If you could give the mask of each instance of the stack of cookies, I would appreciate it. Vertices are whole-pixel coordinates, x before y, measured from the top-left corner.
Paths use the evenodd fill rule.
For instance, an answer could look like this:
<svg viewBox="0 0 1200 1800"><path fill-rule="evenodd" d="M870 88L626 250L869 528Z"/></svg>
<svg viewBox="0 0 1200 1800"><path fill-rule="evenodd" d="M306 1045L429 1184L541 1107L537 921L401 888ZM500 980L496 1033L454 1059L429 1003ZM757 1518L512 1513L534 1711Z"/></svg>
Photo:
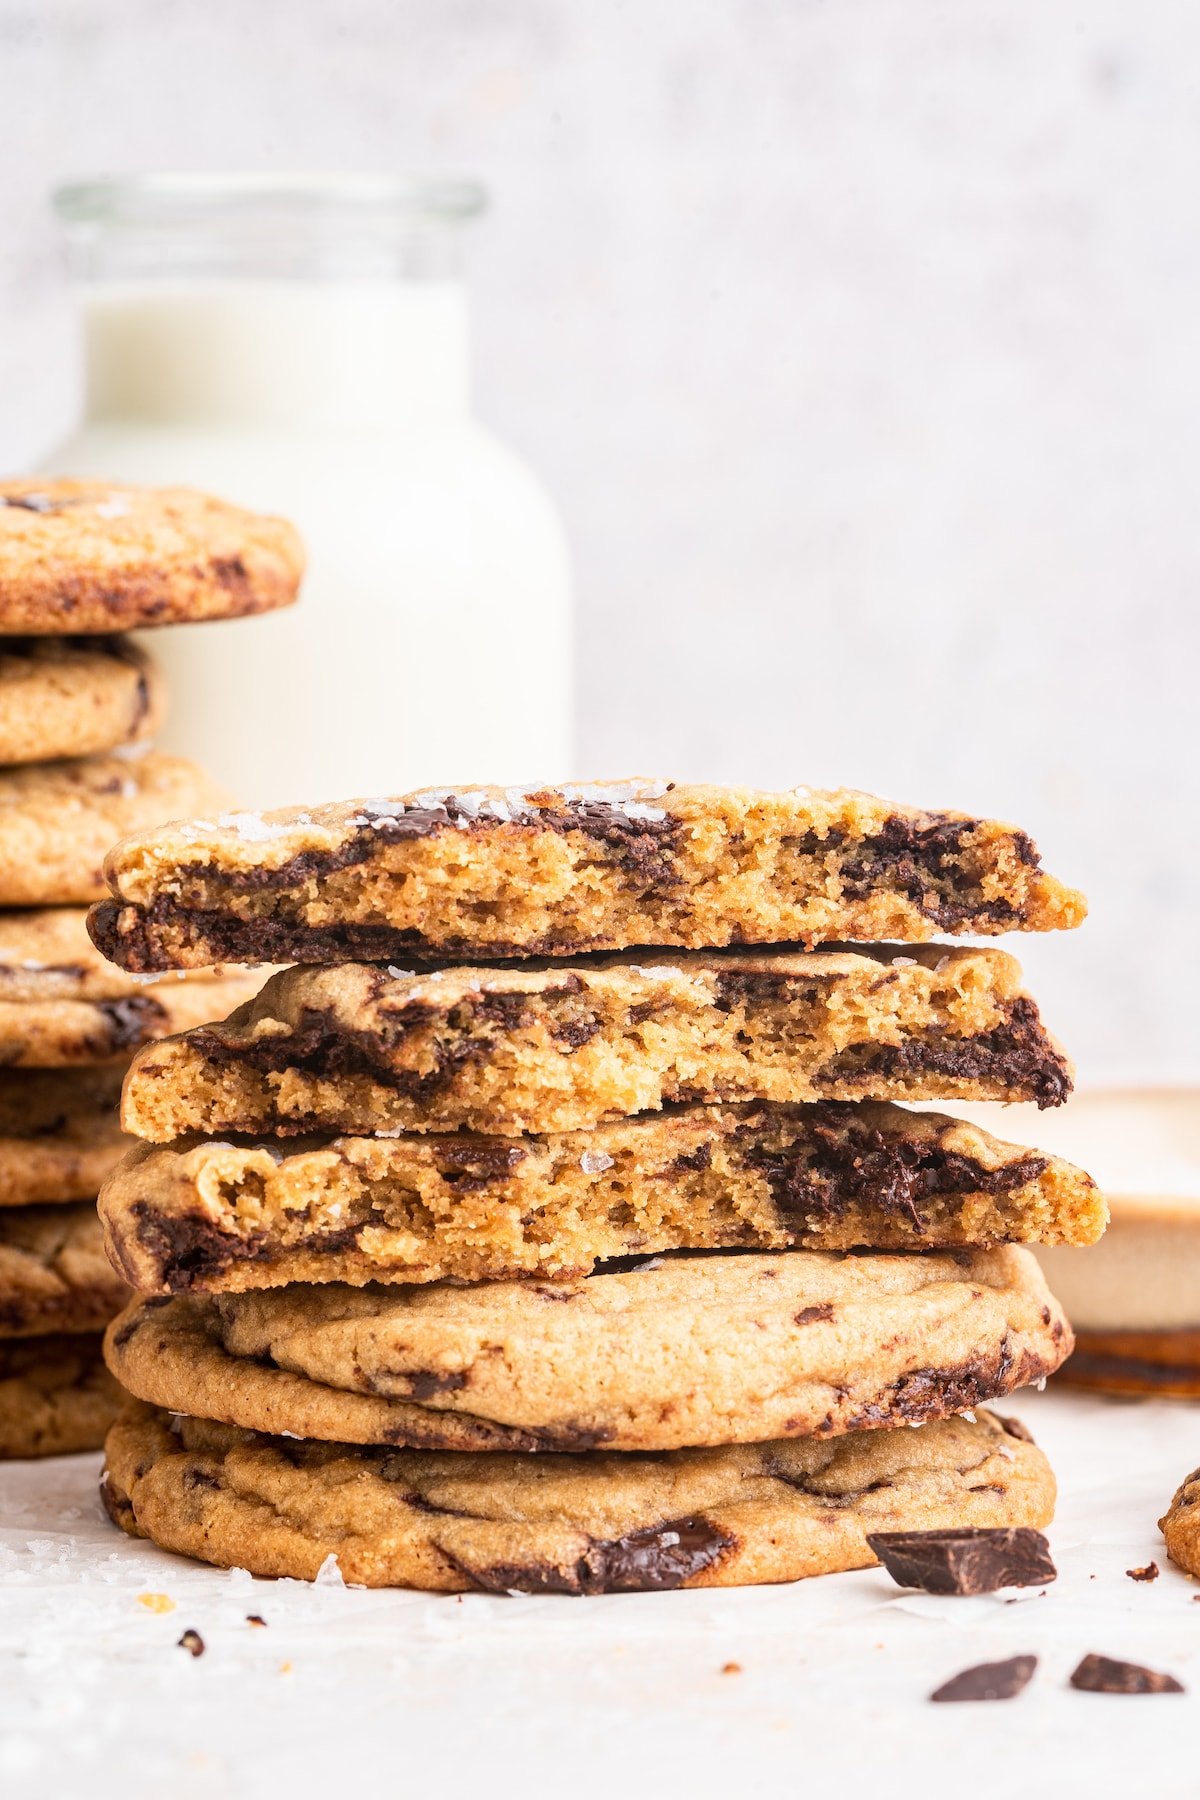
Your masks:
<svg viewBox="0 0 1200 1800"><path fill-rule="evenodd" d="M200 497L58 481L0 482L0 1383L0 1458L99 1448L119 1399L101 1359L100 1332L129 1296L104 1255L94 1197L122 1150L117 1099L131 1053L150 1040L223 1015L249 997L259 983L245 972L209 968L143 981L104 962L87 937L85 907L103 893L103 853L122 835L226 801L200 768L146 748L165 715L164 685L154 660L122 632L128 627L236 614L293 598L300 562L290 530ZM272 530L278 531L279 550L265 547Z"/></svg>
<svg viewBox="0 0 1200 1800"><path fill-rule="evenodd" d="M1049 1465L1018 1424L977 1408L1055 1370L1072 1335L1027 1243L1091 1243L1104 1229L1105 1205L1089 1177L1067 1163L907 1102L949 1099L1064 1101L1071 1071L1005 953L927 944L930 937L1076 926L1084 901L1043 872L1028 836L992 821L891 805L853 791L769 793L634 782L528 790L457 790L188 824L133 837L108 858L110 895L89 917L96 945L130 974L240 961L290 962L223 1025L195 1028L138 1052L124 1088L124 1126L142 1140L107 1180L100 1204L110 1256L140 1295L108 1329L108 1365L134 1399L108 1437L104 1499L125 1530L219 1565L312 1578L332 1554L347 1582L450 1590L590 1592L766 1582L870 1564L875 1531L1045 1525L1055 1497Z"/></svg>

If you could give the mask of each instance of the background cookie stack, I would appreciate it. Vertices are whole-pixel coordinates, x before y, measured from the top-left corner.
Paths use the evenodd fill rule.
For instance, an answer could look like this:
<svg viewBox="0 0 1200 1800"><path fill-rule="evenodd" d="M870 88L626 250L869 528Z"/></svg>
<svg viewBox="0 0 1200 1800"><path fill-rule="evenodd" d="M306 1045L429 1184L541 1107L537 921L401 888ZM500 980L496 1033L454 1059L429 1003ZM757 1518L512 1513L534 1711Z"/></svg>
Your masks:
<svg viewBox="0 0 1200 1800"><path fill-rule="evenodd" d="M10 481L0 484L0 909L0 1457L28 1456L99 1447L118 1398L101 1360L100 1332L128 1295L103 1254L94 1196L122 1150L117 1106L122 1076L134 1049L169 1032L223 1015L254 991L259 977L212 968L144 981L113 968L95 951L86 932L86 906L103 892L102 855L118 836L226 801L200 768L145 748L165 716L163 683L152 657L120 633L126 627L235 615L292 600L302 559L291 529L199 496L65 482Z"/></svg>
<svg viewBox="0 0 1200 1800"><path fill-rule="evenodd" d="M1066 1163L896 1102L937 1097L1064 1100L1071 1076L1009 957L988 949L871 947L877 940L1074 926L1083 900L1043 873L1029 838L995 822L901 808L858 794L624 785L443 792L175 827L120 845L106 868L113 897L91 913L94 939L129 972L196 967L218 958L295 961L231 1018L140 1051L125 1087L124 1124L143 1139L106 1182L100 1208L115 1265L143 1295L109 1327L109 1366L136 1399L109 1436L103 1492L118 1523L167 1547L266 1574L314 1575L331 1552L348 1581L447 1589L599 1591L772 1581L868 1563L876 1530L1043 1525L1053 1512L1053 1475L1020 1429L972 1408L1052 1371L1070 1351L1070 1331L1024 1241L1089 1243L1103 1231L1105 1206L1088 1177ZM738 950L729 945L836 941L864 948Z"/></svg>

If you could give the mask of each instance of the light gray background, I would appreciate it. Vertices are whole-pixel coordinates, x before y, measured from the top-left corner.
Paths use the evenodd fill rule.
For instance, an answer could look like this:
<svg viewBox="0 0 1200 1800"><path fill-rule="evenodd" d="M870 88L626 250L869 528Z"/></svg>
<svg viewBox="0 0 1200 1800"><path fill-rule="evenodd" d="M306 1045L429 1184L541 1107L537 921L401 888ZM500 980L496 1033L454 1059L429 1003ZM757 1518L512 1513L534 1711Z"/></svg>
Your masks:
<svg viewBox="0 0 1200 1800"><path fill-rule="evenodd" d="M1078 937L1018 944L1049 1015L1091 1078L1200 1074L1194 893L1200 873L1196 732L1200 361L1200 15L1187 0L825 0L649 0L176 0L0 1L0 462L25 465L60 433L71 399L45 187L65 173L148 168L462 168L484 176L498 200L474 253L480 410L539 467L565 512L578 561L580 770L859 784L918 801L1000 811L1033 829L1052 865L1090 890L1094 917Z"/></svg>

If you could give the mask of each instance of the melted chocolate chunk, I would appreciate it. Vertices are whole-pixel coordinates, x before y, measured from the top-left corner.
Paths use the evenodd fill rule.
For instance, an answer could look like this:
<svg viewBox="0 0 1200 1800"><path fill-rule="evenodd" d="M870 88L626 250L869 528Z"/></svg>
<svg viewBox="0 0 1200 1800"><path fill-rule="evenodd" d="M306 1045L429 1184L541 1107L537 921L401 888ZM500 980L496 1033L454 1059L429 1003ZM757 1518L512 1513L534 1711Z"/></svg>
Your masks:
<svg viewBox="0 0 1200 1800"><path fill-rule="evenodd" d="M690 1172L702 1172L710 1168L712 1163L713 1149L711 1142L704 1142L691 1152L683 1153L672 1161L663 1174L668 1177Z"/></svg>
<svg viewBox="0 0 1200 1800"><path fill-rule="evenodd" d="M1030 1682L1038 1664L1037 1655L1025 1654L992 1663L982 1664L966 1669L943 1684L929 1696L932 1702L963 1702L1004 1700L1013 1698L1020 1694Z"/></svg>
<svg viewBox="0 0 1200 1800"><path fill-rule="evenodd" d="M238 1064L266 1074L295 1071L323 1079L361 1075L423 1105L451 1086L461 1068L491 1052L496 1038L518 1031L528 1020L528 1002L525 995L488 993L457 1003L449 1023L459 1034L448 1038L432 1035L426 1045L434 1065L425 1071L396 1069L391 1059L398 1044L422 1028L447 1022L447 1015L433 1004L417 1003L398 1009L386 1029L354 1030L335 1024L323 1009L304 1008L292 1031L261 1037L205 1027L190 1033L190 1040L200 1054L215 1065ZM576 1040L584 1043L599 1027L598 1022Z"/></svg>
<svg viewBox="0 0 1200 1800"><path fill-rule="evenodd" d="M601 1020L593 1015L586 1017L580 1017L565 1019L551 1025L550 1030L555 1042L563 1047L564 1053L569 1054L588 1043L602 1028Z"/></svg>
<svg viewBox="0 0 1200 1800"><path fill-rule="evenodd" d="M844 897L864 900L879 890L902 894L940 929L955 929L967 921L1014 922L1020 917L1012 902L1004 899L984 900L978 885L974 844L976 822L926 814L926 823L893 814L878 832L846 850L844 835L835 830L823 837L813 832L789 842L795 854L823 859L833 851ZM1027 868L1041 867L1036 849L1026 834L1014 831L1011 836L1018 858Z"/></svg>
<svg viewBox="0 0 1200 1800"><path fill-rule="evenodd" d="M735 1546L737 1540L701 1516L674 1520L611 1540L593 1539L584 1554L569 1568L543 1564L497 1564L482 1568L469 1566L443 1549L455 1568L485 1592L562 1593L578 1595L675 1589L716 1562Z"/></svg>
<svg viewBox="0 0 1200 1800"><path fill-rule="evenodd" d="M1186 1692L1185 1688L1175 1677L1132 1663L1090 1652L1083 1658L1070 1677L1070 1686L1081 1691L1117 1695L1137 1695Z"/></svg>
<svg viewBox="0 0 1200 1800"><path fill-rule="evenodd" d="M990 1400L1041 1379L1046 1372L1044 1362L1027 1351L1016 1365L1006 1337L994 1355L975 1359L962 1365L911 1371L899 1377L877 1402L869 1404L837 1426L838 1430L867 1429L895 1424L899 1420L914 1424L968 1411Z"/></svg>
<svg viewBox="0 0 1200 1800"><path fill-rule="evenodd" d="M1032 1444L1034 1440L1032 1435L1022 1422L1014 1417L993 1414L994 1419L1002 1428L1006 1434L1016 1440Z"/></svg>
<svg viewBox="0 0 1200 1800"><path fill-rule="evenodd" d="M1033 1154L990 1171L973 1159L943 1149L939 1140L919 1143L860 1125L854 1103L822 1103L809 1114L806 1133L782 1150L769 1150L748 1141L741 1152L745 1164L765 1175L774 1202L785 1222L802 1217L817 1225L842 1218L851 1207L865 1205L908 1221L918 1237L925 1231L920 1204L932 1196L1008 1193L1037 1179L1047 1167L1046 1158Z"/></svg>
<svg viewBox="0 0 1200 1800"><path fill-rule="evenodd" d="M406 1383L409 1397L421 1403L438 1394L460 1390L467 1385L468 1375L462 1371L415 1370L395 1371L395 1378Z"/></svg>
<svg viewBox="0 0 1200 1800"><path fill-rule="evenodd" d="M138 1200L130 1209L139 1242L156 1264L162 1284L173 1294L201 1288L236 1262L269 1260L273 1250L266 1233L259 1232L244 1238L228 1235L197 1215L171 1217L157 1214L149 1203Z"/></svg>
<svg viewBox="0 0 1200 1800"><path fill-rule="evenodd" d="M899 1586L945 1595L977 1595L1012 1586L1023 1587L1053 1582L1057 1575L1044 1534L1029 1528L913 1532L868 1533L867 1543Z"/></svg>
<svg viewBox="0 0 1200 1800"><path fill-rule="evenodd" d="M160 1003L147 993L97 1002L96 1007L106 1024L105 1039L114 1051L135 1048L144 1043L167 1023L167 1013Z"/></svg>
<svg viewBox="0 0 1200 1800"><path fill-rule="evenodd" d="M712 1001L719 1010L728 1012L740 1006L751 1013L760 1008L787 1005L791 1010L824 1007L832 979L819 980L785 971L769 970L731 970L718 972Z"/></svg>
<svg viewBox="0 0 1200 1800"><path fill-rule="evenodd" d="M1061 1105L1073 1090L1069 1066L1047 1037L1034 1002L1024 995L1008 1004L1006 1021L991 1032L968 1038L912 1038L898 1044L860 1044L845 1049L822 1068L819 1079L825 1085L857 1080L868 1093L873 1079L934 1075L965 1083L989 1082L1000 1085L1013 1096L1034 1100L1040 1109Z"/></svg>
<svg viewBox="0 0 1200 1800"><path fill-rule="evenodd" d="M632 817L616 805L598 802L568 802L552 810L531 807L502 820L466 809L450 794L442 805L407 806L401 811L373 811L367 803L360 808L361 824L356 824L342 842L327 850L303 850L279 865L220 870L213 885L231 894L284 889L322 880L341 870L372 860L379 848L390 843L423 839L449 829L476 836L507 827L582 834L608 850L608 859L645 886L673 885L678 879L671 870L670 857L679 833L679 821L667 814L660 819ZM193 876L207 884L215 880L208 864L180 867L181 880Z"/></svg>
<svg viewBox="0 0 1200 1800"><path fill-rule="evenodd" d="M794 1322L801 1326L819 1322L827 1322L832 1320L834 1316L834 1306L828 1302L803 1307L794 1317Z"/></svg>

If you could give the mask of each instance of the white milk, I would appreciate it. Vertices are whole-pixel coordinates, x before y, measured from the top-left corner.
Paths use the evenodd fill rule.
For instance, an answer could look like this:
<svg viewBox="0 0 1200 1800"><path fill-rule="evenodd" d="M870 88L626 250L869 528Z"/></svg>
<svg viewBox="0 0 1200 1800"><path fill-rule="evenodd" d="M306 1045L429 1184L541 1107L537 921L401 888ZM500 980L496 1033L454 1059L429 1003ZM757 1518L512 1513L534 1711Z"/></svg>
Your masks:
<svg viewBox="0 0 1200 1800"><path fill-rule="evenodd" d="M571 769L568 562L563 533L545 493L525 466L470 417L466 290L456 277L285 277L201 272L180 277L138 274L88 282L81 288L88 406L82 430L50 460L49 469L137 482L193 485L294 520L306 540L311 562L299 605L276 615L146 634L168 669L173 701L162 745L199 759L251 807L388 793L432 783L559 779Z"/></svg>

